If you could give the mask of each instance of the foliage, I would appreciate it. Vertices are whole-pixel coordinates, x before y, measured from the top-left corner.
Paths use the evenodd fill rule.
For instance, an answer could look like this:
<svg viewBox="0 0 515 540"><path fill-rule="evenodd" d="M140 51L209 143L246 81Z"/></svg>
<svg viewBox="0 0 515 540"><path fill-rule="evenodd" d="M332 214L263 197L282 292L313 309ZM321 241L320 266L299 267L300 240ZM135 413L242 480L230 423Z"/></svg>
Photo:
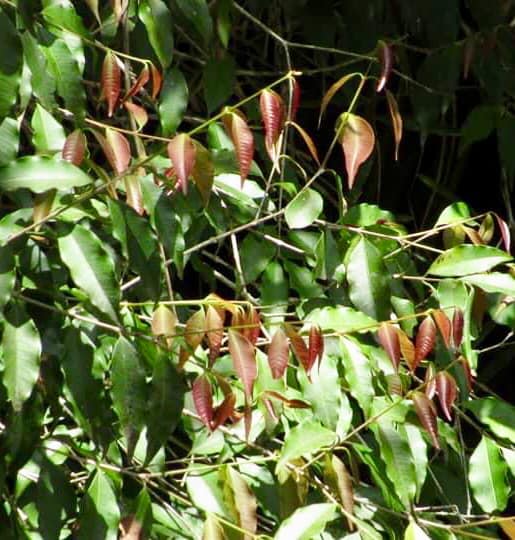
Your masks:
<svg viewBox="0 0 515 540"><path fill-rule="evenodd" d="M0 529L3 538L286 538L291 539L384 538L492 538L514 530L515 405L490 373L504 370L513 351L515 272L511 255L514 115L513 3L476 1L364 2L188 0L41 1L0 2L0 27L3 49L0 61L0 379ZM487 156L489 177L498 176L503 210L476 209L467 174L476 163Z"/></svg>

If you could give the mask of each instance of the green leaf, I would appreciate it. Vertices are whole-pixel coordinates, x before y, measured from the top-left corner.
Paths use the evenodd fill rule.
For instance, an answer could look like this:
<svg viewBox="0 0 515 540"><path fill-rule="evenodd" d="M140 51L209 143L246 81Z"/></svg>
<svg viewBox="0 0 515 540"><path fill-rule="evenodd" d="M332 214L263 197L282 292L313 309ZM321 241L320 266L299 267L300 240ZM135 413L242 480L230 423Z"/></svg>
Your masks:
<svg viewBox="0 0 515 540"><path fill-rule="evenodd" d="M174 44L173 35L173 22L171 14L165 3L161 0L141 0L139 4L138 15L145 26L148 34L149 40L163 68L168 68L172 61Z"/></svg>
<svg viewBox="0 0 515 540"><path fill-rule="evenodd" d="M310 226L319 216L323 208L323 200L320 194L314 190L308 188L308 189L302 191L286 206L285 213L285 218L289 227L293 229L301 229Z"/></svg>
<svg viewBox="0 0 515 540"><path fill-rule="evenodd" d="M31 156L27 156L18 159L0 167L0 192L5 191L10 191L22 188L29 189L34 192L39 193L52 189L57 189L59 190L82 186L92 183L92 179L79 168L64 160L58 160L47 157Z"/></svg>
<svg viewBox="0 0 515 540"><path fill-rule="evenodd" d="M410 522L404 533L404 540L431 540L430 538L416 522L410 519Z"/></svg>
<svg viewBox="0 0 515 540"><path fill-rule="evenodd" d="M6 116L16 101L22 66L22 49L19 34L10 19L2 9L0 9L0 34L2 37L2 48L4 52L1 56L0 63L0 121Z"/></svg>
<svg viewBox="0 0 515 540"><path fill-rule="evenodd" d="M134 346L125 337L119 337L113 352L111 380L112 378L112 394L113 404L120 421L120 425L127 442L127 453L130 459L141 430L145 424L146 420L148 395L144 370L138 353Z"/></svg>
<svg viewBox="0 0 515 540"><path fill-rule="evenodd" d="M205 44L209 43L212 37L213 31L213 25L206 0L175 0L175 2L182 13L203 39Z"/></svg>
<svg viewBox="0 0 515 540"><path fill-rule="evenodd" d="M421 430L417 426L406 423L404 426L404 430L409 447L412 455L412 459L415 471L416 481L416 500L419 497L426 478L428 465L427 444L425 439L422 434Z"/></svg>
<svg viewBox="0 0 515 540"><path fill-rule="evenodd" d="M81 17L71 2L60 0L60 1L46 6L41 13L43 17L53 31L57 29L63 29L75 35L83 37L87 39L90 38L90 34L84 25Z"/></svg>
<svg viewBox="0 0 515 540"><path fill-rule="evenodd" d="M473 412L476 417L483 423L487 425L492 432L499 437L509 440L513 444L515 444L515 407L507 402L492 396L465 402L465 407Z"/></svg>
<svg viewBox="0 0 515 540"><path fill-rule="evenodd" d="M119 289L114 270L114 264L109 254L103 246L99 238L91 231L80 225L75 225L71 232L58 238L59 251L63 261L68 268L75 283L86 292L92 304L112 321L118 322Z"/></svg>
<svg viewBox="0 0 515 540"><path fill-rule="evenodd" d="M451 224L457 222L461 222L471 217L469 208L466 203L462 202L457 202L450 205L444 209L441 213L434 226L437 227L443 225Z"/></svg>
<svg viewBox="0 0 515 540"><path fill-rule="evenodd" d="M255 281L268 266L276 251L275 247L270 243L249 233L245 238L239 247L242 269L246 283L251 283Z"/></svg>
<svg viewBox="0 0 515 540"><path fill-rule="evenodd" d="M185 79L181 71L176 68L171 68L164 75L163 87L160 94L159 115L163 135L168 136L174 135L184 116L188 102L188 87Z"/></svg>
<svg viewBox="0 0 515 540"><path fill-rule="evenodd" d="M374 245L364 237L360 237L351 246L346 255L346 275L349 286L349 296L353 304L363 312L377 320L387 320L390 304L389 280L387 271L384 265L382 255Z"/></svg>
<svg viewBox="0 0 515 540"><path fill-rule="evenodd" d="M507 253L491 246L469 245L459 245L448 250L441 254L432 264L427 272L428 274L445 277L460 276L485 272L497 265L512 260L512 257Z"/></svg>
<svg viewBox="0 0 515 540"><path fill-rule="evenodd" d="M500 111L498 107L487 105L480 105L473 109L468 116L461 130L461 139L460 150L461 152L469 146L476 142L486 139L495 130Z"/></svg>
<svg viewBox="0 0 515 540"><path fill-rule="evenodd" d="M33 131L33 143L38 154L53 154L62 151L66 137L63 127L54 118L54 117L38 104L33 114L31 124Z"/></svg>
<svg viewBox="0 0 515 540"><path fill-rule="evenodd" d="M234 59L231 55L227 54L221 58L211 57L207 62L204 68L203 77L205 102L206 102L209 115L217 108L228 101L234 90L236 74L236 65Z"/></svg>
<svg viewBox="0 0 515 540"><path fill-rule="evenodd" d="M15 272L15 261L11 246L0 246L0 312L9 300L13 291L16 277Z"/></svg>
<svg viewBox="0 0 515 540"><path fill-rule="evenodd" d="M375 225L380 220L387 222L395 222L395 216L390 212L382 209L376 205L365 203L358 204L349 209L342 219L343 223L364 227Z"/></svg>
<svg viewBox="0 0 515 540"><path fill-rule="evenodd" d="M355 398L361 407L365 415L368 416L374 395L374 391L372 379L372 374L369 360L361 350L357 343L351 339L342 337L340 341L342 355L342 359L345 370L344 376L349 386L351 395Z"/></svg>
<svg viewBox="0 0 515 540"><path fill-rule="evenodd" d="M186 487L189 495L194 505L201 510L217 514L226 517L230 517L224 502L224 495L220 479L219 471L215 470L211 471L195 471L196 465L193 465L187 474L186 479Z"/></svg>
<svg viewBox="0 0 515 540"><path fill-rule="evenodd" d="M0 125L0 166L4 165L15 159L17 155L19 147L19 132L18 123L15 119L6 117Z"/></svg>
<svg viewBox="0 0 515 540"><path fill-rule="evenodd" d="M494 511L501 511L505 509L507 504L510 490L507 480L508 466L501 456L499 447L493 441L487 437L483 436L470 458L468 476L473 495L479 505L483 511L490 513Z"/></svg>
<svg viewBox="0 0 515 540"><path fill-rule="evenodd" d="M37 329L34 323L20 305L14 304L5 314L4 329L2 339L2 345L4 366L3 383L7 390L7 395L15 411L20 411L24 402L28 399L39 376L39 367L42 348L40 337Z"/></svg>
<svg viewBox="0 0 515 540"><path fill-rule="evenodd" d="M282 522L273 540L311 540L324 531L327 523L336 518L336 505L331 503L320 503L313 504L297 509L292 515Z"/></svg>
<svg viewBox="0 0 515 540"><path fill-rule="evenodd" d="M332 431L324 427L318 422L312 419L308 419L290 430L286 436L281 450L281 454L277 464L277 470L286 466L287 462L298 458L306 454L310 454L318 451L324 447L329 446L335 442L336 438L336 434Z"/></svg>
<svg viewBox="0 0 515 540"><path fill-rule="evenodd" d="M117 531L120 519L120 513L115 492L108 477L101 469L97 469L94 477L90 484L82 502L79 520L79 531L77 536L78 540L90 540L94 538L105 540L117 540Z"/></svg>
<svg viewBox="0 0 515 540"><path fill-rule="evenodd" d="M369 331L377 326L377 321L361 312L346 306L331 307L317 308L311 311L305 320L311 322L318 324L323 331L335 331L341 333L353 333L361 331Z"/></svg>
<svg viewBox="0 0 515 540"><path fill-rule="evenodd" d="M498 272L493 272L486 274L475 274L468 276L462 277L460 281L476 286L489 293L499 293L511 296L515 296L515 278L511 275Z"/></svg>

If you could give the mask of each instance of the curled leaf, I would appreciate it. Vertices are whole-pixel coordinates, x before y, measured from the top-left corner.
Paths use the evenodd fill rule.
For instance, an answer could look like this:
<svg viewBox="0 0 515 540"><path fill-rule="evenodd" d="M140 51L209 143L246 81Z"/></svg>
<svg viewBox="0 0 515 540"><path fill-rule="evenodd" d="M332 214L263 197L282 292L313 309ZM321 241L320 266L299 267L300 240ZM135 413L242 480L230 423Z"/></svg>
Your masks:
<svg viewBox="0 0 515 540"><path fill-rule="evenodd" d="M277 157L276 144L283 128L285 117L285 107L282 98L274 90L266 89L261 92L260 99L260 106L261 114L265 130L265 147L271 159L275 162Z"/></svg>
<svg viewBox="0 0 515 540"><path fill-rule="evenodd" d="M456 307L453 312L452 327L452 342L455 349L459 348L462 342L463 337L463 333L464 319L463 312L460 308Z"/></svg>
<svg viewBox="0 0 515 540"><path fill-rule="evenodd" d="M439 309L432 312L433 319L434 319L438 328L443 341L446 347L449 348L451 344L451 322L444 311Z"/></svg>
<svg viewBox="0 0 515 540"><path fill-rule="evenodd" d="M196 378L192 386L192 396L196 411L202 422L211 430L211 425L213 418L213 400L211 383L206 375L201 375Z"/></svg>
<svg viewBox="0 0 515 540"><path fill-rule="evenodd" d="M396 100L392 93L388 90L386 90L386 95L388 107L392 124L394 136L395 146L395 151L394 155L395 161L398 161L399 149L400 143L402 139L403 131L403 122L402 117L400 114L398 105Z"/></svg>
<svg viewBox="0 0 515 540"><path fill-rule="evenodd" d="M235 394L231 392L225 396L223 401L216 409L214 413L214 417L212 423L212 431L216 430L219 426L224 424L229 418L233 416L235 408L236 398Z"/></svg>
<svg viewBox="0 0 515 540"><path fill-rule="evenodd" d="M328 90L324 96L321 103L321 107L318 124L320 126L321 119L329 103L337 92L351 79L356 76L362 78L361 73L357 72L347 74L334 83Z"/></svg>
<svg viewBox="0 0 515 540"><path fill-rule="evenodd" d="M112 117L112 116L117 105L120 94L121 78L121 73L116 55L112 51L108 51L104 59L101 76L101 82L102 94L107 103L108 109L108 117Z"/></svg>
<svg viewBox="0 0 515 540"><path fill-rule="evenodd" d="M346 513L348 529L353 532L355 525L350 518L354 513L354 494L352 482L352 477L342 460L335 455L331 456L327 455L324 467L324 475L328 484L336 491Z"/></svg>
<svg viewBox="0 0 515 540"><path fill-rule="evenodd" d="M304 409L311 408L311 406L308 402L298 399L290 399L284 396L278 392L270 390L266 390L263 394L277 400L283 403L287 406L291 408L302 408Z"/></svg>
<svg viewBox="0 0 515 540"><path fill-rule="evenodd" d="M429 316L427 316L420 325L417 334L415 344L415 360L413 368L412 366L412 371L416 370L421 361L425 359L432 351L435 345L436 333L436 327L433 319Z"/></svg>
<svg viewBox="0 0 515 540"><path fill-rule="evenodd" d="M278 379L283 375L288 363L289 350L287 337L283 329L280 326L273 335L268 351L268 360L272 375L274 379Z"/></svg>
<svg viewBox="0 0 515 540"><path fill-rule="evenodd" d="M67 161L68 161L77 166L80 166L84 157L87 143L85 135L80 129L77 129L70 134L69 134L65 141L62 151L62 158Z"/></svg>
<svg viewBox="0 0 515 540"><path fill-rule="evenodd" d="M465 378L467 383L467 387L469 391L472 391L472 387L473 381L474 378L468 361L465 357L461 356L460 356L458 360L458 361L462 368L465 375Z"/></svg>
<svg viewBox="0 0 515 540"><path fill-rule="evenodd" d="M154 101L162 88L162 77L161 72L153 65L155 64L150 64L150 68L152 80L152 92L151 96Z"/></svg>
<svg viewBox="0 0 515 540"><path fill-rule="evenodd" d="M140 130L147 124L148 120L148 114L144 108L132 102L128 101L124 102L124 106L134 118L139 130Z"/></svg>
<svg viewBox="0 0 515 540"><path fill-rule="evenodd" d="M377 84L376 91L378 92L382 91L385 87L387 83L392 70L393 64L393 56L392 51L390 46L383 41L379 41L378 48L378 55L380 63L381 68L381 72L380 77Z"/></svg>
<svg viewBox="0 0 515 540"><path fill-rule="evenodd" d="M287 323L286 322L285 327L286 334L290 340L291 347L298 361L304 368L308 374L311 367L309 363L309 352L308 348L305 343L303 338L299 335L293 326Z"/></svg>
<svg viewBox="0 0 515 540"><path fill-rule="evenodd" d="M491 213L487 213L480 226L478 233L482 241L482 243L487 244L492 240L494 232L494 220Z"/></svg>
<svg viewBox="0 0 515 540"><path fill-rule="evenodd" d="M124 178L125 189L126 193L126 203L132 208L140 215L143 215L145 212L143 201L143 196L141 188L140 179L138 175L126 175Z"/></svg>
<svg viewBox="0 0 515 540"><path fill-rule="evenodd" d="M435 407L433 403L424 393L416 391L411 396L413 401L415 410L422 425L429 435L431 439L432 443L435 448L440 449L440 446L438 438L437 417Z"/></svg>
<svg viewBox="0 0 515 540"><path fill-rule="evenodd" d="M233 111L224 115L223 122L226 130L234 145L237 159L239 166L240 177L242 186L249 173L253 159L254 149L254 137L243 115L238 111Z"/></svg>
<svg viewBox="0 0 515 540"><path fill-rule="evenodd" d="M124 102L130 98L136 95L145 85L149 81L150 77L149 69L147 64L145 64L139 75L136 80L123 99Z"/></svg>
<svg viewBox="0 0 515 540"><path fill-rule="evenodd" d="M257 376L257 372L254 347L246 337L236 330L229 329L229 351L232 358L235 371L241 380L243 384L247 403L251 401L254 382Z"/></svg>
<svg viewBox="0 0 515 540"><path fill-rule="evenodd" d="M446 371L439 371L435 378L436 392L444 415L448 421L452 421L452 413L451 415L452 408L457 396L457 387L456 382L452 375Z"/></svg>
<svg viewBox="0 0 515 540"><path fill-rule="evenodd" d="M196 148L190 137L186 134L182 133L175 136L169 143L167 147L168 155L171 160L181 188L184 194L187 194L188 180L194 168L196 156Z"/></svg>
<svg viewBox="0 0 515 540"><path fill-rule="evenodd" d="M306 131L299 125L292 120L289 125L293 126L302 137L311 155L318 165L320 165L320 162L317 149L312 139Z"/></svg>
<svg viewBox="0 0 515 540"><path fill-rule="evenodd" d="M370 156L374 148L375 142L375 135L373 130L369 123L362 117L349 113L344 113L340 118L341 123L338 127L339 139L343 149L346 169L348 177L348 188L352 189L357 174L360 167Z"/></svg>
<svg viewBox="0 0 515 540"><path fill-rule="evenodd" d="M498 214L494 213L497 223L499 227L504 246L506 252L510 253L511 243L510 229L507 224Z"/></svg>
<svg viewBox="0 0 515 540"><path fill-rule="evenodd" d="M473 35L465 40L463 47L463 78L464 80L468 79L470 68L474 57L475 49L475 40Z"/></svg>
<svg viewBox="0 0 515 540"><path fill-rule="evenodd" d="M399 337L397 330L393 325L383 322L378 329L378 338L379 342L388 355L396 372L399 366L401 353Z"/></svg>

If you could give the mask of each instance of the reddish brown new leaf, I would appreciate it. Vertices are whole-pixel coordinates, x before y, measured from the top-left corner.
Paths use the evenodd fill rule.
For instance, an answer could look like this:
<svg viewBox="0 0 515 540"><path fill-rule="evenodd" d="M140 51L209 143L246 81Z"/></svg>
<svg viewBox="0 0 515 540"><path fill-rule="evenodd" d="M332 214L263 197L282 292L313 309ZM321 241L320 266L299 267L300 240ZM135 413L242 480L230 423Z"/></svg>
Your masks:
<svg viewBox="0 0 515 540"><path fill-rule="evenodd" d="M427 316L420 325L417 334L415 344L415 361L411 371L415 371L421 361L425 359L432 351L434 347L436 338L436 327L433 319L429 316Z"/></svg>
<svg viewBox="0 0 515 540"><path fill-rule="evenodd" d="M345 163L348 179L348 186L351 190L355 181L359 168L370 156L374 148L375 142L375 135L373 130L369 123L362 117L349 113L344 113L341 119L344 127L338 127L339 139L344 153Z"/></svg>
<svg viewBox="0 0 515 540"><path fill-rule="evenodd" d="M153 65L155 64L150 64L150 68L152 80L152 99L155 100L161 89L162 85L162 77L161 72Z"/></svg>
<svg viewBox="0 0 515 540"><path fill-rule="evenodd" d="M139 129L140 130L145 126L148 121L148 114L144 108L132 102L128 101L124 102L124 106L134 118Z"/></svg>
<svg viewBox="0 0 515 540"><path fill-rule="evenodd" d="M136 95L144 86L150 79L150 75L148 65L145 64L139 75L133 85L129 90L123 99L125 101L130 98Z"/></svg>
<svg viewBox="0 0 515 540"><path fill-rule="evenodd" d="M203 375L197 377L192 386L192 395L196 411L202 422L211 430L213 417L213 400L211 384L207 376Z"/></svg>
<svg viewBox="0 0 515 540"><path fill-rule="evenodd" d="M309 403L299 399L290 399L284 396L278 392L271 390L266 390L264 394L279 401L280 401L290 408L302 408L304 409L311 408L311 405Z"/></svg>
<svg viewBox="0 0 515 540"><path fill-rule="evenodd" d="M510 230L507 224L498 214L494 213L497 223L499 227L504 246L505 251L509 253L510 252L511 242Z"/></svg>
<svg viewBox="0 0 515 540"><path fill-rule="evenodd" d="M383 322L378 329L378 338L379 342L388 355L396 372L400 362L401 349L400 346L399 335L396 328L393 325Z"/></svg>
<svg viewBox="0 0 515 540"><path fill-rule="evenodd" d="M318 165L320 165L320 162L317 149L312 139L306 131L299 125L292 120L289 125L293 126L302 137L311 155Z"/></svg>
<svg viewBox="0 0 515 540"><path fill-rule="evenodd" d="M258 311L251 305L248 310L244 317L244 327L242 331L243 335L249 340L252 345L256 345L260 332L260 326L261 320Z"/></svg>
<svg viewBox="0 0 515 540"><path fill-rule="evenodd" d="M286 334L280 326L274 334L271 341L268 351L268 360L273 378L276 379L282 377L287 367L289 354L288 342Z"/></svg>
<svg viewBox="0 0 515 540"><path fill-rule="evenodd" d="M471 391L474 377L473 377L469 362L468 361L465 357L461 356L460 355L459 360L458 360L464 372L468 390Z"/></svg>
<svg viewBox="0 0 515 540"><path fill-rule="evenodd" d="M186 323L184 339L189 349L182 349L180 355L179 367L181 368L187 360L192 352L198 347L204 338L206 327L206 318L204 310L201 308L191 316Z"/></svg>
<svg viewBox="0 0 515 540"><path fill-rule="evenodd" d="M112 116L117 105L120 94L121 78L121 73L116 56L110 50L105 56L102 68L101 81L102 94L107 103L108 109L108 117Z"/></svg>
<svg viewBox="0 0 515 540"><path fill-rule="evenodd" d="M354 494L351 475L348 471L344 463L335 455L331 456L327 455L325 460L324 475L328 484L336 491L346 513L347 523L349 530L352 531L355 529L355 523L350 519L354 512Z"/></svg>
<svg viewBox="0 0 515 540"><path fill-rule="evenodd" d="M241 182L242 186L249 173L253 159L254 149L254 140L253 135L243 115L238 111L233 111L224 115L223 122L226 130L234 145L239 167Z"/></svg>
<svg viewBox="0 0 515 540"><path fill-rule="evenodd" d="M65 141L62 151L62 158L67 161L79 167L84 157L87 143L85 135L80 129L77 129L70 134L69 134Z"/></svg>
<svg viewBox="0 0 515 540"><path fill-rule="evenodd" d="M320 362L322 358L324 350L324 342L322 332L318 325L312 324L310 328L308 343L308 360L309 370L310 372L313 366L316 361Z"/></svg>
<svg viewBox="0 0 515 540"><path fill-rule="evenodd" d="M174 137L167 146L168 155L171 160L181 188L184 194L187 194L188 180L194 168L196 156L196 148L193 142L187 134L182 133Z"/></svg>
<svg viewBox="0 0 515 540"><path fill-rule="evenodd" d="M428 398L431 399L433 398L436 392L435 369L433 362L427 364L427 368L425 374L425 393Z"/></svg>
<svg viewBox="0 0 515 540"><path fill-rule="evenodd" d="M309 352L308 348L305 343L304 339L300 336L292 325L286 323L284 326L286 334L290 340L291 347L298 361L304 368L308 374L310 369L309 358Z"/></svg>
<svg viewBox="0 0 515 540"><path fill-rule="evenodd" d="M254 346L242 334L235 330L229 328L229 349L233 362L234 368L237 374L242 381L247 402L251 402L254 383L257 376L257 372Z"/></svg>
<svg viewBox="0 0 515 540"><path fill-rule="evenodd" d="M434 404L426 395L417 391L412 393L412 398L417 415L422 425L429 435L431 439L433 446L440 450L440 446L438 438L437 416Z"/></svg>
<svg viewBox="0 0 515 540"><path fill-rule="evenodd" d="M299 83L295 78L291 79L293 88L292 93L291 117L291 120L294 121L300 104L301 96L301 88Z"/></svg>
<svg viewBox="0 0 515 540"><path fill-rule="evenodd" d="M452 322L452 342L455 349L459 348L462 342L463 337L463 333L464 319L463 312L460 308L456 307L454 310Z"/></svg>
<svg viewBox="0 0 515 540"><path fill-rule="evenodd" d="M399 342L401 354L411 371L415 370L414 369L415 361L415 348L412 342L405 332L399 328L397 328L397 333L399 338Z"/></svg>
<svg viewBox="0 0 515 540"><path fill-rule="evenodd" d="M141 188L140 180L139 176L135 175L126 175L124 178L125 189L126 193L126 201L128 205L136 211L139 215L143 215L145 211L143 201L143 196Z"/></svg>
<svg viewBox="0 0 515 540"><path fill-rule="evenodd" d="M260 106L261 114L265 130L265 147L272 161L276 162L276 151L275 146L283 127L285 116L285 107L282 98L274 90L266 89L261 92L260 99Z"/></svg>
<svg viewBox="0 0 515 540"><path fill-rule="evenodd" d="M386 89L386 96L393 129L394 135L395 147L395 151L394 156L396 161L398 160L399 148L403 133L403 122L402 117L399 111L398 105L396 99L390 91Z"/></svg>
<svg viewBox="0 0 515 540"><path fill-rule="evenodd" d="M383 41L379 41L378 46L378 55L381 67L381 74L377 84L376 91L379 92L384 89L391 73L393 65L393 55L390 46Z"/></svg>
<svg viewBox="0 0 515 540"><path fill-rule="evenodd" d="M106 142L110 149L111 150L106 152L106 156L117 175L123 174L127 169L129 165L131 157L131 153L130 144L123 134L110 128L106 128Z"/></svg>
<svg viewBox="0 0 515 540"><path fill-rule="evenodd" d="M457 387L456 382L452 375L445 371L439 371L435 377L436 391L444 415L448 421L452 421L452 408L457 396Z"/></svg>
<svg viewBox="0 0 515 540"><path fill-rule="evenodd" d="M432 313L433 318L435 321L445 345L448 349L451 345L451 322L443 310L434 310Z"/></svg>
<svg viewBox="0 0 515 540"><path fill-rule="evenodd" d="M354 72L345 75L337 81L331 86L323 97L321 104L321 109L320 111L318 125L320 126L321 119L329 103L336 93L351 79L355 76L362 78L364 77L358 72Z"/></svg>
<svg viewBox="0 0 515 540"><path fill-rule="evenodd" d="M224 332L224 323L225 315L224 310L216 308L210 305L209 305L206 312L206 331L209 348L209 361L211 366L214 363L219 354Z"/></svg>
<svg viewBox="0 0 515 540"><path fill-rule="evenodd" d="M229 418L233 416L234 412L235 404L236 400L236 396L232 392L227 395L223 401L216 409L212 423L212 431L216 430L219 426L224 424Z"/></svg>

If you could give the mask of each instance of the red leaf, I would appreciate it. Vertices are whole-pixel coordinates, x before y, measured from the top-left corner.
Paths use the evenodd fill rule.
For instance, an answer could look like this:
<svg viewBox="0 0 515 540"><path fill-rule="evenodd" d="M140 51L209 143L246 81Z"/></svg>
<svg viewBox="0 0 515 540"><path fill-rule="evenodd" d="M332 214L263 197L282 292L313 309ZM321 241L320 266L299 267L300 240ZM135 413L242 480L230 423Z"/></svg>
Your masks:
<svg viewBox="0 0 515 540"><path fill-rule="evenodd" d="M306 131L299 125L296 122L292 121L288 124L295 128L300 135L304 141L306 145L314 160L320 165L320 161L317 149L312 139Z"/></svg>
<svg viewBox="0 0 515 540"><path fill-rule="evenodd" d="M128 101L124 102L124 106L130 113L134 118L136 122L139 129L140 130L145 126L148 121L148 114L144 108L134 103Z"/></svg>
<svg viewBox="0 0 515 540"><path fill-rule="evenodd" d="M155 100L161 89L162 85L162 77L161 72L153 65L155 64L150 64L150 67L152 79L152 99Z"/></svg>
<svg viewBox="0 0 515 540"><path fill-rule="evenodd" d="M212 431L216 430L219 426L224 424L234 413L234 411L236 400L236 396L231 392L226 396L224 400L216 409L214 414L214 418L212 424Z"/></svg>
<svg viewBox="0 0 515 540"><path fill-rule="evenodd" d="M313 324L310 329L308 344L308 357L309 371L311 371L312 367L316 361L320 362L322 358L324 350L324 342L322 332L318 325Z"/></svg>
<svg viewBox="0 0 515 540"><path fill-rule="evenodd" d="M341 120L344 124L343 128L338 128L339 135L339 139L343 149L346 169L348 177L348 186L351 190L360 167L370 156L374 148L375 142L375 135L373 129L367 121L359 116L349 113L344 113Z"/></svg>
<svg viewBox="0 0 515 540"><path fill-rule="evenodd" d="M192 395L196 410L202 422L211 430L211 423L213 419L213 401L211 383L206 375L201 375L195 380L192 387Z"/></svg>
<svg viewBox="0 0 515 540"><path fill-rule="evenodd" d="M290 324L286 323L284 326L287 335L290 340L291 347L298 361L304 368L308 374L310 369L309 358L309 351L306 345L304 340Z"/></svg>
<svg viewBox="0 0 515 540"><path fill-rule="evenodd" d="M258 311L251 305L245 317L244 327L242 331L243 335L249 340L252 345L256 345L260 332L260 317Z"/></svg>
<svg viewBox="0 0 515 540"><path fill-rule="evenodd" d="M237 111L233 111L223 116L223 121L225 128L235 147L236 156L238 161L241 181L242 186L249 173L253 159L254 149L254 140L253 135L243 115Z"/></svg>
<svg viewBox="0 0 515 540"><path fill-rule="evenodd" d="M286 334L280 326L274 334L271 341L268 351L268 360L273 378L277 379L282 377L287 367L289 354L288 342Z"/></svg>
<svg viewBox="0 0 515 540"><path fill-rule="evenodd" d="M446 371L439 371L435 377L436 391L444 415L448 421L452 421L452 417L451 410L457 396L457 387L454 377Z"/></svg>
<svg viewBox="0 0 515 540"><path fill-rule="evenodd" d="M105 56L102 68L101 79L102 96L106 99L108 108L108 117L112 116L118 102L120 94L121 75L120 68L118 64L117 58L110 50Z"/></svg>
<svg viewBox="0 0 515 540"><path fill-rule="evenodd" d="M291 120L294 121L300 104L301 96L301 88L299 82L293 78L292 81L293 88L292 95L291 116Z"/></svg>
<svg viewBox="0 0 515 540"><path fill-rule="evenodd" d="M257 372L254 346L241 333L229 328L229 350L232 358L235 371L240 378L243 384L247 403L251 401L254 382L257 376Z"/></svg>
<svg viewBox="0 0 515 540"><path fill-rule="evenodd" d="M436 327L433 319L429 316L427 316L420 325L417 334L415 344L415 361L411 371L415 371L421 361L425 359L432 351L435 345L436 333Z"/></svg>
<svg viewBox="0 0 515 540"><path fill-rule="evenodd" d="M267 390L263 393L266 395L281 402L287 406L291 408L302 408L304 409L311 408L311 406L308 402L298 399L290 399L284 396L278 392L271 390Z"/></svg>
<svg viewBox="0 0 515 540"><path fill-rule="evenodd" d="M433 318L435 321L446 347L449 348L451 345L451 323L449 319L443 310L434 310L432 313Z"/></svg>
<svg viewBox="0 0 515 540"><path fill-rule="evenodd" d="M497 223L499 227L504 246L506 252L510 252L511 243L510 230L506 222L498 215L494 213Z"/></svg>
<svg viewBox="0 0 515 540"><path fill-rule="evenodd" d="M85 136L80 129L77 129L70 134L69 134L65 141L62 151L62 158L67 161L79 167L83 160L85 153L87 141Z"/></svg>
<svg viewBox="0 0 515 540"><path fill-rule="evenodd" d="M282 98L274 90L266 89L261 92L260 99L260 106L261 114L265 130L265 147L272 161L276 162L276 154L275 145L283 128L285 117L285 107Z"/></svg>
<svg viewBox="0 0 515 540"><path fill-rule="evenodd" d="M220 351L222 341L224 332L224 323L225 315L224 311L209 305L206 312L206 330L209 347L209 361L211 366L218 356Z"/></svg>
<svg viewBox="0 0 515 540"><path fill-rule="evenodd" d="M471 369L468 361L465 357L461 356L459 358L459 362L464 372L467 384L468 390L471 391L474 377L473 377Z"/></svg>
<svg viewBox="0 0 515 540"><path fill-rule="evenodd" d="M429 435L433 444L438 450L440 447L438 437L437 418L436 411L433 402L424 394L420 392L413 392L412 398L417 415L422 425Z"/></svg>
<svg viewBox="0 0 515 540"><path fill-rule="evenodd" d="M400 349L402 357L406 362L409 368L413 371L415 363L415 348L412 342L405 332L398 328L397 332L399 339Z"/></svg>
<svg viewBox="0 0 515 540"><path fill-rule="evenodd" d="M381 74L379 80L377 84L376 91L379 92L384 89L391 73L393 65L393 57L391 49L385 42L379 40L379 49L378 54L380 62L381 68Z"/></svg>
<svg viewBox="0 0 515 540"><path fill-rule="evenodd" d="M456 307L454 310L452 322L452 340L454 348L457 349L459 348L462 342L463 334L464 319L463 312L460 308Z"/></svg>
<svg viewBox="0 0 515 540"><path fill-rule="evenodd" d="M168 155L171 160L180 185L184 194L187 194L188 180L195 166L196 150L195 145L188 135L183 133L175 136L170 142L167 147Z"/></svg>
<svg viewBox="0 0 515 540"><path fill-rule="evenodd" d="M133 85L129 90L123 100L124 101L136 95L144 86L150 79L150 75L148 65L145 64L138 77Z"/></svg>
<svg viewBox="0 0 515 540"><path fill-rule="evenodd" d="M396 328L393 325L383 322L378 329L378 338L381 345L388 355L396 372L400 362L400 356L401 352L399 339L399 335Z"/></svg>
<svg viewBox="0 0 515 540"><path fill-rule="evenodd" d="M131 156L130 144L123 134L110 128L106 128L106 141L111 150L105 153L117 175L123 174L127 169L130 162Z"/></svg>
<svg viewBox="0 0 515 540"><path fill-rule="evenodd" d="M425 374L425 393L428 398L431 399L433 398L436 392L435 368L433 363L428 363L427 368Z"/></svg>
<svg viewBox="0 0 515 540"><path fill-rule="evenodd" d="M403 121L399 111L398 105L396 99L390 91L386 89L387 102L392 123L393 131L394 132L395 150L394 157L396 162L398 159L399 149L400 143L402 139L403 129Z"/></svg>

